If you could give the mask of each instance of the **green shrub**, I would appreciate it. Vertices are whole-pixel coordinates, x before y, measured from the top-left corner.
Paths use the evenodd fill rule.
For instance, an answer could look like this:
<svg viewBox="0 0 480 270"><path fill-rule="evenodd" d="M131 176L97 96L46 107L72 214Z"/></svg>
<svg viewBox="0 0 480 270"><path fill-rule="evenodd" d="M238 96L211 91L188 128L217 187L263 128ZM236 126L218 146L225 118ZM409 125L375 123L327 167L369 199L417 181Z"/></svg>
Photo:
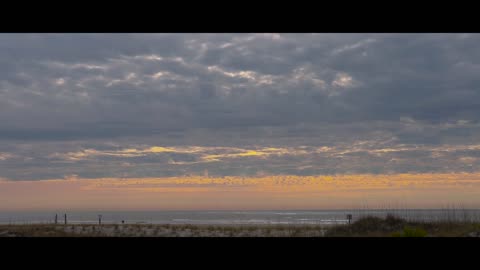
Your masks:
<svg viewBox="0 0 480 270"><path fill-rule="evenodd" d="M393 232L391 236L394 237L401 237L404 235L400 232L394 232L394 234Z"/></svg>
<svg viewBox="0 0 480 270"><path fill-rule="evenodd" d="M404 227L403 231L401 232L396 232L392 234L392 237L423 237L427 236L427 232L421 228Z"/></svg>
<svg viewBox="0 0 480 270"><path fill-rule="evenodd" d="M400 226L401 229L401 227L405 222L406 221L402 219L393 215L394 214L388 214L385 219L384 222L387 226L392 227L396 227Z"/></svg>

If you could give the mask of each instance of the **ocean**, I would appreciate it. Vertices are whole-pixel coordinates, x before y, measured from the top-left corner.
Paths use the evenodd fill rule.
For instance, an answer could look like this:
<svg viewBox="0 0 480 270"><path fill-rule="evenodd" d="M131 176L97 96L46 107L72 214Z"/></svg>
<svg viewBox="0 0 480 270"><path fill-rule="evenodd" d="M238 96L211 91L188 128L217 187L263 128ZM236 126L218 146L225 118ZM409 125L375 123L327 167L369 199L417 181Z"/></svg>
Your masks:
<svg viewBox="0 0 480 270"><path fill-rule="evenodd" d="M370 215L382 217L391 214L411 220L426 221L455 220L466 221L480 221L480 209L403 209L371 210L355 209L353 210L328 210L262 211L75 211L67 212L67 224L98 224L98 215L102 215L102 223L121 224L123 220L126 224L207 224L214 225L257 224L287 224L298 225L302 224L317 225L342 224L348 223L347 215L352 214L352 222L363 216ZM16 212L0 212L0 224L15 224L54 223L55 215L58 214L58 223L63 225L65 212L37 212L16 211Z"/></svg>

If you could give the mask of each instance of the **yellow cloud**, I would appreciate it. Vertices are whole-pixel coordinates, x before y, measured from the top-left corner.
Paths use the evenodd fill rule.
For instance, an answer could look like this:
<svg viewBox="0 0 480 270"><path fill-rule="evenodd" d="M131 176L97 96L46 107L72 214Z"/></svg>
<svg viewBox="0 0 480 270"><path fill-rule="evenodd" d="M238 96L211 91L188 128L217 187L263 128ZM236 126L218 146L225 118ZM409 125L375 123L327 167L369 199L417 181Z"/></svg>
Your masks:
<svg viewBox="0 0 480 270"><path fill-rule="evenodd" d="M263 149L256 150L236 149L239 153L218 154L202 156L202 159L208 161L219 161L223 158L227 158L248 157L257 157L268 156L277 154L298 154L298 153L294 151L290 151L289 149L275 148L261 148Z"/></svg>
<svg viewBox="0 0 480 270"><path fill-rule="evenodd" d="M122 150L122 152L127 153L137 153L140 151L134 148L131 149L126 149Z"/></svg>
<svg viewBox="0 0 480 270"><path fill-rule="evenodd" d="M168 152L179 152L176 149L164 147L154 146L155 147L151 147L144 151L145 152L157 153Z"/></svg>

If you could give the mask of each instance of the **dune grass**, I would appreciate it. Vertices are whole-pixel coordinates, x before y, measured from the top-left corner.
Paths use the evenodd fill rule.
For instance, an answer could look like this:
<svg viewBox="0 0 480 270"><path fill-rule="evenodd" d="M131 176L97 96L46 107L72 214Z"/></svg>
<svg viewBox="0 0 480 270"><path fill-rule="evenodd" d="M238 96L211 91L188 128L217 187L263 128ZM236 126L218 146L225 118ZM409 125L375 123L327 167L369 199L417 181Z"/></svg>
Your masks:
<svg viewBox="0 0 480 270"><path fill-rule="evenodd" d="M388 215L384 218L372 216L362 217L350 225L340 225L334 226L327 231L325 236L330 237L417 237L461 237L468 236L471 232L480 232L480 223L476 222L459 220L459 221L450 220L430 221L411 221L392 215Z"/></svg>
<svg viewBox="0 0 480 270"><path fill-rule="evenodd" d="M338 225L316 225L294 224L224 225L163 224L70 224L66 225L60 224L18 224L0 225L0 237L8 236L27 237L320 237L324 236L329 237L447 237L480 236L480 217L473 216L464 209L447 208L443 209L438 219L433 220L412 215L408 209L382 209L352 212L354 218L352 224Z"/></svg>
<svg viewBox="0 0 480 270"><path fill-rule="evenodd" d="M440 222L419 222L409 221L390 215L384 218L369 216L363 217L348 225L335 225L328 228L314 225L218 225L163 225L159 224L151 225L140 224L118 225L114 224L94 225L48 225L44 224L40 225L29 224L25 225L0 225L0 236L35 237L320 237L324 236L329 237L463 237L475 232L480 232L480 223L444 221Z"/></svg>
<svg viewBox="0 0 480 270"><path fill-rule="evenodd" d="M35 237L319 237L323 235L325 230L322 226L308 225L207 225L153 224L135 224L121 225L113 224L91 225L78 224L74 225L52 225L44 224L40 225L32 224L23 224L21 225L0 225L0 236Z"/></svg>

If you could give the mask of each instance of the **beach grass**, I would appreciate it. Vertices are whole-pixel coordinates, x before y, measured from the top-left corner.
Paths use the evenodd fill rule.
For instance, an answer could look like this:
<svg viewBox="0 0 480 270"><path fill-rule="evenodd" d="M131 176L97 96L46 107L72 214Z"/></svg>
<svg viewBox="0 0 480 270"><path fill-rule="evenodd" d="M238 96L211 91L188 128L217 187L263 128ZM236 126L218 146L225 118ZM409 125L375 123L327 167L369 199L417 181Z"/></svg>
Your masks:
<svg viewBox="0 0 480 270"><path fill-rule="evenodd" d="M33 237L318 237L323 236L325 230L325 226L315 225L192 225L170 224L127 224L123 225L113 224L91 225L79 224L69 225L29 224L20 224L16 225L0 225L0 236Z"/></svg>
<svg viewBox="0 0 480 270"><path fill-rule="evenodd" d="M467 220L450 220L428 221L414 221L401 218L392 215L388 215L384 218L372 216L363 217L349 225L339 225L331 227L324 236L331 237L416 237L465 237L480 232L480 223Z"/></svg>
<svg viewBox="0 0 480 270"><path fill-rule="evenodd" d="M44 224L38 225L33 224L19 225L0 225L0 236L33 237L320 237L324 236L329 237L464 237L473 234L480 234L480 223L466 222L413 222L391 216L385 218L373 217L364 217L348 225L334 225L329 227L312 225L220 225L213 226L209 225L168 225L156 224L152 225L134 224L119 226L115 224L93 225L78 224L74 225L48 225Z"/></svg>
<svg viewBox="0 0 480 270"><path fill-rule="evenodd" d="M0 225L0 237L453 237L480 236L480 220L478 216L473 216L465 209L450 207L442 210L440 215L435 219L424 218L412 215L413 211L406 209L360 209L363 211L352 211L354 218L352 224L333 224L329 225L321 224L248 224L244 225L236 224L216 225L184 224L102 224L8 224ZM377 213L384 213L382 216Z"/></svg>

